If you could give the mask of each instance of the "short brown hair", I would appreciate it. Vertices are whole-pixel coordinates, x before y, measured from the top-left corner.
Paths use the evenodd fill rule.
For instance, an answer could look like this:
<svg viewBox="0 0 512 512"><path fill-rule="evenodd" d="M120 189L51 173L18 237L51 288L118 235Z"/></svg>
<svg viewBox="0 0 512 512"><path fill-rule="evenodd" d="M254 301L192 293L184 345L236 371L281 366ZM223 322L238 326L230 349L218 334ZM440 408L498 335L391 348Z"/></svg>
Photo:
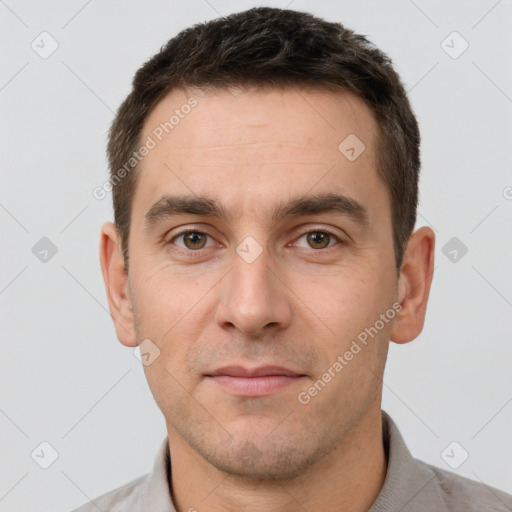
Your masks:
<svg viewBox="0 0 512 512"><path fill-rule="evenodd" d="M375 116L379 129L376 151L378 164L377 173L385 184L390 195L396 265L400 268L405 248L416 221L420 159L419 151L420 139L418 126L399 76L392 67L391 59L362 36L338 23L327 22L308 13L265 7L248 10L187 28L173 38L135 73L132 90L120 107L110 129L108 147L108 155L111 177L115 223L120 236L125 265L128 269L128 248L132 203L137 181L137 166L131 157L139 145L144 121L155 106L170 90L178 87L221 88L235 86L265 86L288 87L298 86L333 89L352 92L364 100ZM119 179L118 170L123 169L123 179Z"/></svg>

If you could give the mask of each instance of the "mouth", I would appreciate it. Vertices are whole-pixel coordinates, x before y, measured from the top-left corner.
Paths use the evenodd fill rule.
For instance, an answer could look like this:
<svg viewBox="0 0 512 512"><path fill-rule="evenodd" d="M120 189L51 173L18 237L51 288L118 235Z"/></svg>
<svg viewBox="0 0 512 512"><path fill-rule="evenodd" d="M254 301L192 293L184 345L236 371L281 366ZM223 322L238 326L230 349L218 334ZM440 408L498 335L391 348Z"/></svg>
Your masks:
<svg viewBox="0 0 512 512"><path fill-rule="evenodd" d="M268 396L282 389L298 382L306 376L286 368L275 366L266 366L249 369L241 366L230 366L221 368L204 376L210 381L224 390L229 392L237 396Z"/></svg>

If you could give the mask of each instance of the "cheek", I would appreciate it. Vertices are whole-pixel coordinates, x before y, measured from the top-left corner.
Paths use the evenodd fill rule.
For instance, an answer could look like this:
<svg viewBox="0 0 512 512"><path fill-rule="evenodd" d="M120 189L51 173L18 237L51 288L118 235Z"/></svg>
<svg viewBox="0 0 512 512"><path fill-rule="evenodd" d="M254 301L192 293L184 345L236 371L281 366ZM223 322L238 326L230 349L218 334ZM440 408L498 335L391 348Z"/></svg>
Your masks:
<svg viewBox="0 0 512 512"><path fill-rule="evenodd" d="M197 288L184 286L182 282L163 278L163 273L156 273L154 279L142 281L138 291L136 313L136 326L140 339L149 339L158 347L159 355L150 365L144 366L145 375L155 400L166 417L170 417L183 409L190 407L191 393L197 383L195 374L191 370L188 360L188 352L202 333L200 329L205 316L200 299L203 294Z"/></svg>
<svg viewBox="0 0 512 512"><path fill-rule="evenodd" d="M179 374L176 368L171 367L167 358L164 354L151 365L144 367L145 376L150 390L156 403L166 419L174 424L182 423L186 418L193 417L198 421L204 414L198 403L193 397L191 391L193 387L187 380L187 375Z"/></svg>
<svg viewBox="0 0 512 512"><path fill-rule="evenodd" d="M338 350L358 335L361 330L371 325L391 306L388 279L382 279L382 273L372 271L366 267L358 269L343 269L336 273L311 280L298 276L294 288L301 291L300 295L305 305L322 321L331 340L331 348Z"/></svg>
<svg viewBox="0 0 512 512"><path fill-rule="evenodd" d="M168 265L162 265L149 271L137 273L134 279L134 292L138 323L146 332L147 337L168 338L176 331L181 330L184 326L193 327L197 324L197 319L201 311L201 306L202 299L215 284L219 280L213 274L200 276L194 275L189 272L178 272ZM149 264L146 268L152 268Z"/></svg>

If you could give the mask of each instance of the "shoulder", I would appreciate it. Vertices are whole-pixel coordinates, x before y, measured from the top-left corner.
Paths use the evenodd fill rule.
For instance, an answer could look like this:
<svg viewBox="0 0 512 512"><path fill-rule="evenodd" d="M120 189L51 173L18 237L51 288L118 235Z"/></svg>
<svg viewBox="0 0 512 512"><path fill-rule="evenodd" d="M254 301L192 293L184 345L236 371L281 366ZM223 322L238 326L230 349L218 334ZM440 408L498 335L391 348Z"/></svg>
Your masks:
<svg viewBox="0 0 512 512"><path fill-rule="evenodd" d="M480 512L484 511L495 512L512 512L512 496L504 492L480 482L475 481L425 463L417 461L425 465L431 472L433 476L433 482L438 489L438 493L445 503L447 512Z"/></svg>
<svg viewBox="0 0 512 512"><path fill-rule="evenodd" d="M147 511L156 512L175 512L171 499L169 486L170 476L170 465L168 440L166 437L161 444L154 462L153 471L135 479L122 486L91 500L72 512L107 512Z"/></svg>
<svg viewBox="0 0 512 512"><path fill-rule="evenodd" d="M388 458L388 467L383 487L372 507L370 512L431 512L512 512L512 496L504 492L489 486L484 483L469 479L414 458L408 449L398 428L391 418L383 411L382 417L383 423L383 439Z"/></svg>
<svg viewBox="0 0 512 512"><path fill-rule="evenodd" d="M122 486L117 488L91 500L87 503L71 512L96 512L100 510L103 512L118 512L129 510L127 507L132 507L139 502L143 490L146 486L149 474L140 477Z"/></svg>

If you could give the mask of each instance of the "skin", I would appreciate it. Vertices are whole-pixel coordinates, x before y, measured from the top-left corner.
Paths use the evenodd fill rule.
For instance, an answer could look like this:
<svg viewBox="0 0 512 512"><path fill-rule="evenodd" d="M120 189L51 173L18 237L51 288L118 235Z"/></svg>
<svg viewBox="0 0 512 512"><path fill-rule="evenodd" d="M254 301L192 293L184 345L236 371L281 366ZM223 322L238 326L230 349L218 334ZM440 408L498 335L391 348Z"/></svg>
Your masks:
<svg viewBox="0 0 512 512"><path fill-rule="evenodd" d="M259 89L200 91L173 90L154 108L144 125L141 141L193 95L199 104L143 159L133 205L129 243L130 265L128 274L124 269L118 234L112 222L102 226L100 258L111 312L120 342L131 348L147 338L159 348L160 356L144 369L151 391L166 420L172 464L172 494L177 510L246 511L366 511L377 497L384 481L387 463L382 440L381 408L382 380L389 342L407 343L422 331L433 270L434 232L425 226L412 233L400 270L395 269L389 192L375 171L376 121L366 104L353 94L321 90ZM304 376L265 397L236 396L204 375L229 364L254 368L263 365L284 366ZM271 214L275 205L323 192L339 194L355 200L367 210L368 224L363 226L349 213L328 212L274 219ZM187 213L166 217L147 229L144 215L164 194L208 197L223 206L227 218ZM402 308L307 405L298 401L298 394L308 390L350 347L357 335L375 323L395 303ZM351 162L337 148L350 133L365 143L365 152ZM250 264L235 250L248 235L255 239L263 252ZM206 246L199 250L177 235L184 228L195 229Z"/></svg>

